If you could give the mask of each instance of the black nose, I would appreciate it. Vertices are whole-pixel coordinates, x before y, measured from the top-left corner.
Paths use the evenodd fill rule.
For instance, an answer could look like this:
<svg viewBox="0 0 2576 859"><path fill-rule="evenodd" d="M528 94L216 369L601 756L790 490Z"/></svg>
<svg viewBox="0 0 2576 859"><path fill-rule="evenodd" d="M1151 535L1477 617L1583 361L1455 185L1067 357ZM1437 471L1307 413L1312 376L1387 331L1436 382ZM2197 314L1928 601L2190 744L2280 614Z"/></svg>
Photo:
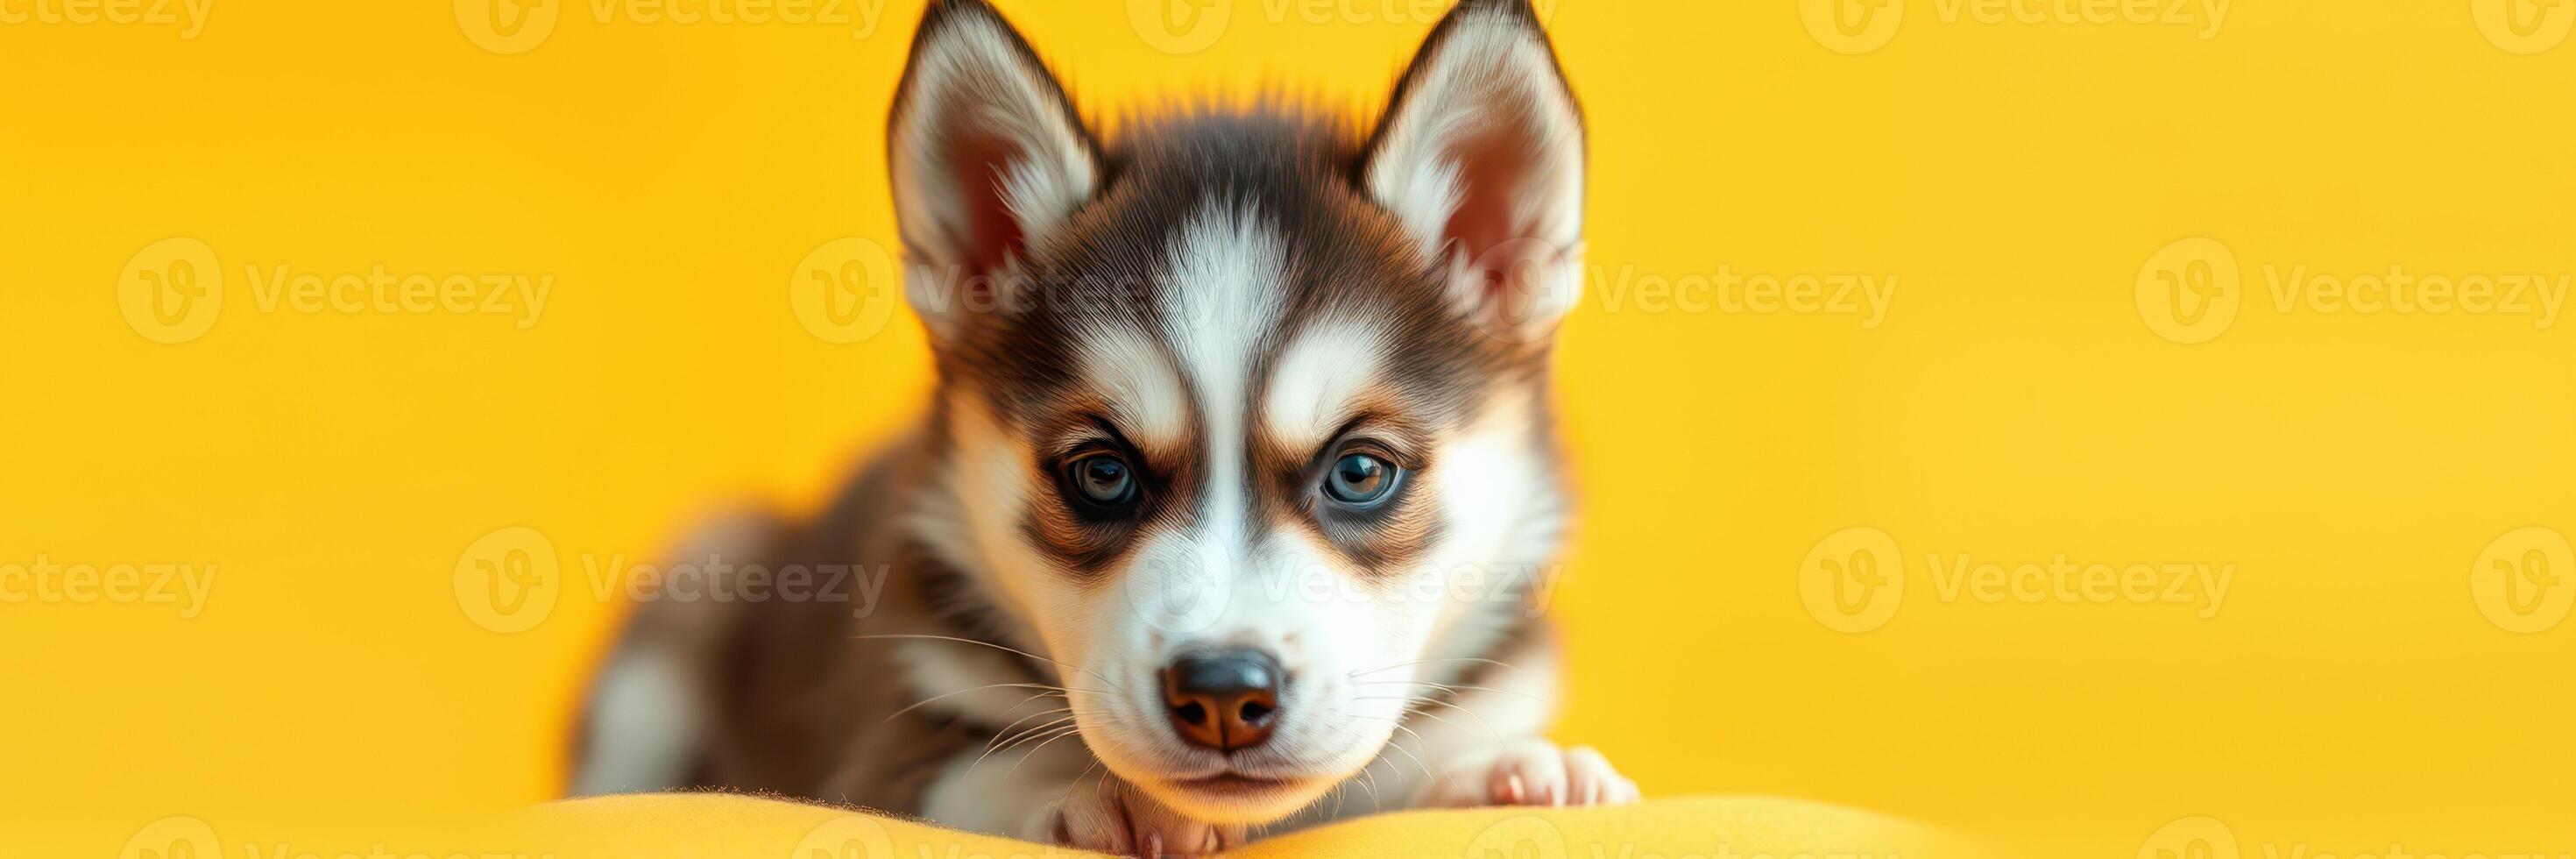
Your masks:
<svg viewBox="0 0 2576 859"><path fill-rule="evenodd" d="M1193 745L1227 752L1259 745L1268 739L1281 710L1278 690L1286 676L1276 660L1267 653L1252 649L1199 650L1181 655L1163 673L1170 718L1182 738Z"/></svg>

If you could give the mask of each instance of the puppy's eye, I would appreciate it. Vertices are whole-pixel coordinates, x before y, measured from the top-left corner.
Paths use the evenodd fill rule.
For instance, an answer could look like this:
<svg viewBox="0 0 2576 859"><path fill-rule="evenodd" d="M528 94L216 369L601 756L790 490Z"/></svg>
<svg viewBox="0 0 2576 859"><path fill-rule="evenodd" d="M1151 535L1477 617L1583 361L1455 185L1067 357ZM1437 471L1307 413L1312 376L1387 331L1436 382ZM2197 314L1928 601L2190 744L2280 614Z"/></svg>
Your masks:
<svg viewBox="0 0 2576 859"><path fill-rule="evenodd" d="M1381 503L1388 497L1402 476L1401 470L1379 457L1363 453L1350 453L1339 458L1326 473L1324 492L1335 501L1352 507L1367 508Z"/></svg>
<svg viewBox="0 0 2576 859"><path fill-rule="evenodd" d="M1071 494L1080 501L1104 510L1115 510L1131 504L1137 496L1137 481L1132 469L1123 459L1113 454L1102 453L1084 457L1067 464L1063 480Z"/></svg>

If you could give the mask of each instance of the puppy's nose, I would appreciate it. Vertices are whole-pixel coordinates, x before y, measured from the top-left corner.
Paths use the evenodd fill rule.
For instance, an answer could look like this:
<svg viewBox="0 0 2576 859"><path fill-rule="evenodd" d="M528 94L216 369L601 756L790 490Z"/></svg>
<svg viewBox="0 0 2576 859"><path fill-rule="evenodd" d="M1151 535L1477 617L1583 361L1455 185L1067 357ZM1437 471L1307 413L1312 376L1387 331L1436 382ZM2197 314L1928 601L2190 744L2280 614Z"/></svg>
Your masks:
<svg viewBox="0 0 2576 859"><path fill-rule="evenodd" d="M1281 708L1278 689L1285 679L1283 670L1274 658L1261 650L1239 649L1193 651L1180 656L1162 673L1169 715L1181 738L1194 745L1226 752L1256 746L1268 740Z"/></svg>

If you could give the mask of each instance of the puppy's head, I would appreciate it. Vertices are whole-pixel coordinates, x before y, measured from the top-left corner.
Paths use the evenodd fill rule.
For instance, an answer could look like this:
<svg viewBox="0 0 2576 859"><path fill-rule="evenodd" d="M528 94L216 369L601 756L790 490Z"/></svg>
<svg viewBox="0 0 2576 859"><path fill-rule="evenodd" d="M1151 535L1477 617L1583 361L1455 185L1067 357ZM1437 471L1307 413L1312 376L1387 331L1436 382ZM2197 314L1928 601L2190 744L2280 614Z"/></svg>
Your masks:
<svg viewBox="0 0 2576 859"><path fill-rule="evenodd" d="M907 258L908 296L930 331L940 373L941 482L955 508L928 539L1030 625L1062 673L1082 740L1119 776L1201 819L1258 823L1290 814L1375 759L1395 729L1431 642L1472 633L1478 600L1496 601L1553 548L1561 506L1544 410L1547 342L1579 289L1583 148L1579 114L1527 4L1470 0L1437 25L1365 138L1289 109L1207 110L1143 121L1104 144L1023 39L982 2L936 2L922 24L889 129L892 185Z"/></svg>

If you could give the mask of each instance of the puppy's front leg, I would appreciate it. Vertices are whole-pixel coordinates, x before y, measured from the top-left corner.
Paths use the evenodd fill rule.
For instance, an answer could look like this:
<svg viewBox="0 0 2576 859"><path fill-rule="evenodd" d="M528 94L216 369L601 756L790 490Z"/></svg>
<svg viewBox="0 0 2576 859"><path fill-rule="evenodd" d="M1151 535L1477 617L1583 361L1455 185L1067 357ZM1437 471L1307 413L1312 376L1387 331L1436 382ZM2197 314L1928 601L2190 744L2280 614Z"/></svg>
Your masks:
<svg viewBox="0 0 2576 859"><path fill-rule="evenodd" d="M930 784L923 809L927 817L942 824L1090 851L1133 856L1204 855L1241 845L1245 839L1244 827L1200 823L1173 811L1111 773L1078 744L1045 742L1035 750L1013 748L986 756L980 747L960 754Z"/></svg>

